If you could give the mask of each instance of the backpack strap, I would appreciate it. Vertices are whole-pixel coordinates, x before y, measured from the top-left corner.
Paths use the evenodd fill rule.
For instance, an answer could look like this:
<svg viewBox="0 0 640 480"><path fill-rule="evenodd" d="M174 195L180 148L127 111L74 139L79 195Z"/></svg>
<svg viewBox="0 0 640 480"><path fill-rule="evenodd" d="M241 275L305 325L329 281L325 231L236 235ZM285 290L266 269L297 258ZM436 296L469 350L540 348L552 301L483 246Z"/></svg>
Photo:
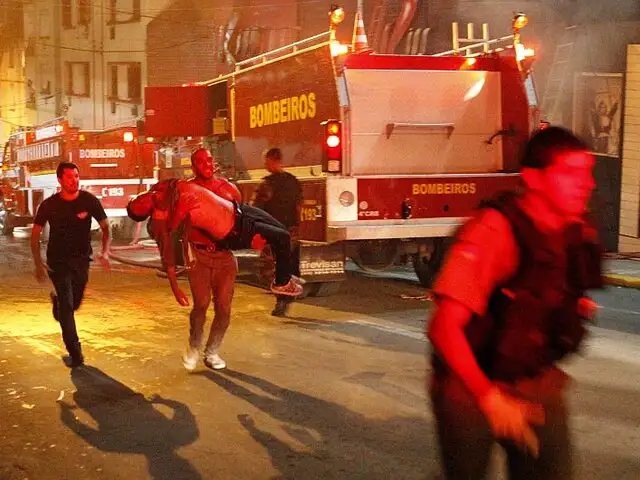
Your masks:
<svg viewBox="0 0 640 480"><path fill-rule="evenodd" d="M544 285L540 282L537 272L540 268L551 271L562 270L561 278L549 278L551 282L559 282L557 286L561 288L564 282L565 274L563 266L567 263L565 258L567 245L565 236L561 234L557 235L545 234L538 229L529 215L518 204L519 194L509 191L499 194L481 205L485 208L493 208L502 214L508 222L519 250L519 258L517 272L501 287L526 288L534 291L547 289L548 285Z"/></svg>

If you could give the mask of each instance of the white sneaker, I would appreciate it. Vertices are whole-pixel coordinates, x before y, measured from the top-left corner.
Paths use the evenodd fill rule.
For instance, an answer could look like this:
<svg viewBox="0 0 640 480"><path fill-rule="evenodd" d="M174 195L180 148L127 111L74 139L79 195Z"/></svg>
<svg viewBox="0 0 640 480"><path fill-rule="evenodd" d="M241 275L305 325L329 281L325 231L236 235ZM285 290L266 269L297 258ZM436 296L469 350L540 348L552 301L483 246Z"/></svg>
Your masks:
<svg viewBox="0 0 640 480"><path fill-rule="evenodd" d="M217 352L213 352L207 354L204 359L204 364L209 368L214 370L218 370L226 368L226 363L220 356Z"/></svg>
<svg viewBox="0 0 640 480"><path fill-rule="evenodd" d="M183 356L183 364L186 370L192 371L196 368L200 355L198 348L188 347L186 351Z"/></svg>

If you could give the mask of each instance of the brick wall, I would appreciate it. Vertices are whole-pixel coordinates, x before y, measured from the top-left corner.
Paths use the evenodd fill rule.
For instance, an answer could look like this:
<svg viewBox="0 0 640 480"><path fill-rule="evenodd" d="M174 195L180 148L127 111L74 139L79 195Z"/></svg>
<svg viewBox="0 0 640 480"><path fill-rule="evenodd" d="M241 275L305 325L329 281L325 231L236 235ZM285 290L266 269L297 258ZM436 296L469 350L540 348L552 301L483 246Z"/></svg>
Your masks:
<svg viewBox="0 0 640 480"><path fill-rule="evenodd" d="M640 252L639 224L640 206L640 45L629 45L627 51L627 74L626 79L623 142L622 175L620 221L619 252Z"/></svg>
<svg viewBox="0 0 640 480"><path fill-rule="evenodd" d="M217 76L224 65L219 63L216 54L216 46L217 26L227 23L230 15L232 2L228 0L216 2L216 9L200 8L198 0L179 0L169 5L166 11L157 16L147 27L147 85L173 85L204 80Z"/></svg>
<svg viewBox="0 0 640 480"><path fill-rule="evenodd" d="M219 0L212 6L198 0L177 0L147 26L148 76L148 85L171 85L194 82L214 78L229 71L230 66L218 59L222 47L219 35L220 27L226 28L233 13L238 13L236 32L254 28L258 39L251 43L259 51L276 48L294 41L298 39L298 9L292 6L290 0L254 0L251 5L244 5L239 0ZM247 45L245 36L242 45Z"/></svg>

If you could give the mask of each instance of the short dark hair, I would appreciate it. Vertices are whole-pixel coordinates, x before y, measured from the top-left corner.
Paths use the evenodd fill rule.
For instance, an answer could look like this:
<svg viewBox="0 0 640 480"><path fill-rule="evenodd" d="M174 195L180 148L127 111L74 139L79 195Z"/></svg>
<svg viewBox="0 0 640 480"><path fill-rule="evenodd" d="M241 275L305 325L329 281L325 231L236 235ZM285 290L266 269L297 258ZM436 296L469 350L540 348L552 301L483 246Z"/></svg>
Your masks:
<svg viewBox="0 0 640 480"><path fill-rule="evenodd" d="M141 222L145 220L150 217L150 211L148 214L144 215L138 215L133 212L131 206L132 201L130 201L127 205L126 209L127 211L127 215L135 222Z"/></svg>
<svg viewBox="0 0 640 480"><path fill-rule="evenodd" d="M57 177L60 178L64 175L64 170L70 169L74 169L78 171L79 173L79 168L74 163L70 162L60 162L57 167L56 172Z"/></svg>
<svg viewBox="0 0 640 480"><path fill-rule="evenodd" d="M559 152L574 151L587 151L589 149L586 143L569 130L558 126L551 126L534 132L525 146L521 160L521 168L527 168L544 169L553 163L554 156Z"/></svg>
<svg viewBox="0 0 640 480"><path fill-rule="evenodd" d="M190 159L192 164L193 164L196 157L197 157L200 152L205 152L209 154L213 157L213 156L209 150L203 147L198 147L191 155Z"/></svg>
<svg viewBox="0 0 640 480"><path fill-rule="evenodd" d="M268 149L265 154L265 158L269 158L273 159L277 161L281 161L282 159L282 154L281 149L276 147L271 147L273 148Z"/></svg>

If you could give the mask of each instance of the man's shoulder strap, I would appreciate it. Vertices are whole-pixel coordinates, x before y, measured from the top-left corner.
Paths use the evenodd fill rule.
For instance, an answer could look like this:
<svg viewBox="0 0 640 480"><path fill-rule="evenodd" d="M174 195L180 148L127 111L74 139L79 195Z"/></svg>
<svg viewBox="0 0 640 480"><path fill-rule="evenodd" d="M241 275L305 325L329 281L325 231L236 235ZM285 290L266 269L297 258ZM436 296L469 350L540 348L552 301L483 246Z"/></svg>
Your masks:
<svg viewBox="0 0 640 480"><path fill-rule="evenodd" d="M536 247L542 247L546 242L544 236L536 227L532 220L522 209L518 203L519 195L515 192L509 191L499 193L493 197L482 202L479 206L480 209L490 208L497 211L508 221L517 244L520 250L520 255L531 253Z"/></svg>

